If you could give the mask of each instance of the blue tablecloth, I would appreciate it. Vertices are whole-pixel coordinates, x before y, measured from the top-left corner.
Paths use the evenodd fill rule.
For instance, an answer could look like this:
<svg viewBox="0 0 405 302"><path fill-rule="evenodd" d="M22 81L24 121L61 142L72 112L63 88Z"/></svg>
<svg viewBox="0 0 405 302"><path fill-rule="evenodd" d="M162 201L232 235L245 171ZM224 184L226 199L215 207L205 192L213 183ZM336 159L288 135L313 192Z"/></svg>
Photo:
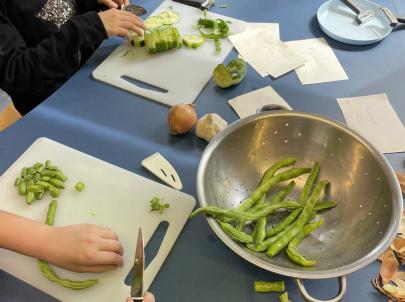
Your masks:
<svg viewBox="0 0 405 302"><path fill-rule="evenodd" d="M195 177L199 160L206 144L192 133L179 137L169 135L166 123L168 108L92 79L91 73L122 40L115 38L105 42L88 62L68 82L46 101L17 123L0 134L0 173L4 172L37 137L45 136L111 163L147 177L153 177L141 168L140 161L152 153L159 151L174 165L184 183L184 192L196 196ZM326 38L349 76L350 80L302 87L294 71L278 79L262 78L250 67L244 81L237 86L226 90L218 89L211 81L202 92L196 102L198 114L216 112L229 122L235 121L237 116L227 103L229 99L252 90L271 85L295 110L318 113L340 121L344 120L335 98L387 93L391 103L401 119L405 123L405 74L405 31L399 28L379 44L359 47L346 45ZM277 301L277 295L267 294L254 294L252 281L284 279L292 301L302 301L291 279L276 275L258 268L243 260L224 245L211 230L203 217L197 217L187 224L150 289L156 296L158 301L195 302L217 301ZM213 11L251 22L280 22L281 39L285 41L325 36L317 25L316 12L323 0L218 0ZM387 300L372 288L370 281L378 271L380 265L376 262L348 276L348 290L344 301L363 301L374 302ZM0 271L0 301L55 301L55 299ZM309 291L319 298L330 298L337 290L337 280L306 281ZM404 170L404 154L386 155L394 168L399 171ZM138 4L145 6L150 13L160 4L160 0L141 0ZM386 0L379 3L395 11L400 8L399 1ZM220 8L220 4L228 4L228 8Z"/></svg>

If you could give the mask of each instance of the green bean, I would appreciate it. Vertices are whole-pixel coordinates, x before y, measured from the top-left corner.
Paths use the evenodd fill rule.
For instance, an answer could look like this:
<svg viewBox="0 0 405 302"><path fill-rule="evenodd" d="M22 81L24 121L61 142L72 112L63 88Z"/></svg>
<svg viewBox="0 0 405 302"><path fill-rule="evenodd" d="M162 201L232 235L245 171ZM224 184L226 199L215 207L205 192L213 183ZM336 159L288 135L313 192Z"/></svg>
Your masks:
<svg viewBox="0 0 405 302"><path fill-rule="evenodd" d="M26 196L26 203L30 205L35 199L35 193L33 192L28 192Z"/></svg>
<svg viewBox="0 0 405 302"><path fill-rule="evenodd" d="M25 177L23 176L27 175L27 170L28 170L25 166L23 169L22 167L21 173L21 177Z"/></svg>
<svg viewBox="0 0 405 302"><path fill-rule="evenodd" d="M253 238L255 243L262 243L266 236L266 230L267 218L265 217L263 217L258 220L257 220L253 233Z"/></svg>
<svg viewBox="0 0 405 302"><path fill-rule="evenodd" d="M327 180L321 180L317 185L311 195L309 199L301 213L297 219L292 225L293 227L289 229L289 231L281 238L280 238L269 247L266 253L269 257L273 257L292 240L303 227L307 221L312 212L315 205L328 182Z"/></svg>
<svg viewBox="0 0 405 302"><path fill-rule="evenodd" d="M20 182L21 182L21 178L16 178L15 181L14 186L19 186Z"/></svg>
<svg viewBox="0 0 405 302"><path fill-rule="evenodd" d="M62 172L58 170L58 171L55 172L55 177L60 180L64 182L68 179L67 178Z"/></svg>
<svg viewBox="0 0 405 302"><path fill-rule="evenodd" d="M294 262L302 266L307 267L314 266L316 263L316 261L307 259L296 250L300 242L307 236L318 228L323 224L324 220L322 217L319 221L312 223L306 224L303 228L289 243L286 251L289 258Z"/></svg>
<svg viewBox="0 0 405 302"><path fill-rule="evenodd" d="M80 181L76 183L75 188L78 192L80 192L85 188L85 184L82 182Z"/></svg>
<svg viewBox="0 0 405 302"><path fill-rule="evenodd" d="M292 223L294 222L294 221L299 215L302 211L302 208L298 208L294 210L279 223L273 227L266 230L266 237L270 237L275 235L279 233Z"/></svg>
<svg viewBox="0 0 405 302"><path fill-rule="evenodd" d="M245 211L255 205L256 202L262 198L262 196L266 194L275 184L291 179L295 178L303 174L307 173L312 169L306 168L293 168L291 169L276 175L267 180L262 184L251 194L249 198L244 201L237 209L237 210L241 211Z"/></svg>
<svg viewBox="0 0 405 302"><path fill-rule="evenodd" d="M53 171L45 169L45 170L41 172L41 176L55 177L55 171Z"/></svg>
<svg viewBox="0 0 405 302"><path fill-rule="evenodd" d="M191 213L190 218L192 218L197 215L202 213L211 215L217 217L226 217L236 219L243 219L249 221L255 221L263 217L267 216L276 210L280 208L290 209L294 209L298 207L303 207L297 203L293 201L283 201L285 202L274 204L270 204L266 207L260 211L253 213L239 211L234 209L224 210L220 208L213 206L202 207L198 209Z"/></svg>
<svg viewBox="0 0 405 302"><path fill-rule="evenodd" d="M41 179L43 181L49 181L51 178L52 177L46 176L42 176Z"/></svg>
<svg viewBox="0 0 405 302"><path fill-rule="evenodd" d="M44 166L40 166L42 167L36 168L37 173L41 173L45 168Z"/></svg>
<svg viewBox="0 0 405 302"><path fill-rule="evenodd" d="M33 177L35 181L41 180L41 176L40 173L37 172L34 176L35 177Z"/></svg>
<svg viewBox="0 0 405 302"><path fill-rule="evenodd" d="M285 292L283 294L279 296L279 298L280 302L291 302L289 299L288 294L289 293Z"/></svg>
<svg viewBox="0 0 405 302"><path fill-rule="evenodd" d="M241 219L240 219L237 224L237 230L242 231L243 231L246 221L247 220Z"/></svg>
<svg viewBox="0 0 405 302"><path fill-rule="evenodd" d="M34 177L34 176L30 174L25 174L27 175L23 176L24 181L32 180Z"/></svg>
<svg viewBox="0 0 405 302"><path fill-rule="evenodd" d="M219 224L226 234L235 240L245 243L252 243L253 241L253 239L251 235L245 233L238 230L231 225L231 224L218 221Z"/></svg>
<svg viewBox="0 0 405 302"><path fill-rule="evenodd" d="M18 184L18 189L19 195L26 195L27 193L27 186L25 181L20 181L19 186Z"/></svg>
<svg viewBox="0 0 405 302"><path fill-rule="evenodd" d="M26 186L28 187L35 184L34 180L32 179L28 179L30 180L26 181Z"/></svg>
<svg viewBox="0 0 405 302"><path fill-rule="evenodd" d="M59 169L57 168L59 167L50 165L45 168L52 171L55 171Z"/></svg>
<svg viewBox="0 0 405 302"><path fill-rule="evenodd" d="M263 176L261 180L261 183L263 183L270 179L272 177L273 177L276 172L281 168L293 165L296 161L296 159L292 157L287 157L280 160L273 165L267 169Z"/></svg>
<svg viewBox="0 0 405 302"><path fill-rule="evenodd" d="M256 292L283 292L285 289L284 281L269 282L263 281L254 281L254 288Z"/></svg>
<svg viewBox="0 0 405 302"><path fill-rule="evenodd" d="M38 168L43 167L43 164L38 162L39 163L34 164L33 168L36 169L40 169Z"/></svg>
<svg viewBox="0 0 405 302"><path fill-rule="evenodd" d="M44 194L45 194L45 191L40 191L42 192L35 193L35 199L37 200L41 200L42 199Z"/></svg>
<svg viewBox="0 0 405 302"><path fill-rule="evenodd" d="M32 192L37 193L45 190L44 189L42 186L36 185L31 185L27 187L27 192Z"/></svg>
<svg viewBox="0 0 405 302"><path fill-rule="evenodd" d="M65 187L63 182L59 180L54 178L55 179L50 179L49 182L51 184L55 187L60 189L64 189Z"/></svg>
<svg viewBox="0 0 405 302"><path fill-rule="evenodd" d="M316 178L319 172L320 166L319 162L315 162L313 167L306 181L302 191L299 199L299 203L304 204L305 204L308 199L309 198L311 189Z"/></svg>
<svg viewBox="0 0 405 302"><path fill-rule="evenodd" d="M41 180L40 180L35 183L35 184L44 188L45 189L49 189L52 185L49 183L45 181Z"/></svg>
<svg viewBox="0 0 405 302"><path fill-rule="evenodd" d="M57 205L57 201L56 200L52 200L49 205L49 206L48 210L45 224L52 226L53 226L54 222L54 218L56 214Z"/></svg>
<svg viewBox="0 0 405 302"><path fill-rule="evenodd" d="M273 195L270 199L268 203L281 203L285 198L291 191L295 185L295 181L291 181L287 186L286 188ZM262 208L267 206L267 204L258 204L254 207L249 209L248 211L251 212L255 212L262 209Z"/></svg>
<svg viewBox="0 0 405 302"><path fill-rule="evenodd" d="M42 260L38 260L40 270L45 277L49 280L57 283L67 288L78 290L84 289L92 286L98 282L98 280L94 279L85 280L81 281L77 281L68 279L63 279L59 278L52 268L49 265L46 261ZM52 200L49 205L49 206L45 223L51 227L54 223L55 216L56 214L57 204L57 200Z"/></svg>
<svg viewBox="0 0 405 302"><path fill-rule="evenodd" d="M33 167L29 167L27 170L27 173L31 175L35 175L36 171Z"/></svg>
<svg viewBox="0 0 405 302"><path fill-rule="evenodd" d="M51 161L50 160L46 160L45 163L45 168L49 168L47 167L51 166Z"/></svg>
<svg viewBox="0 0 405 302"><path fill-rule="evenodd" d="M265 239L263 242L256 244L248 244L247 247L251 250L257 252L261 252L266 251L269 247L269 246L275 242L280 238L284 236L284 235L291 227L291 225L287 227L287 228L276 235Z"/></svg>
<svg viewBox="0 0 405 302"><path fill-rule="evenodd" d="M59 197L60 194L60 190L58 188L51 186L49 187L49 191L51 195L51 196L55 198L55 197Z"/></svg>
<svg viewBox="0 0 405 302"><path fill-rule="evenodd" d="M326 202L317 203L314 208L314 211L321 211L321 210L333 208L337 206L337 203L334 201L324 201Z"/></svg>

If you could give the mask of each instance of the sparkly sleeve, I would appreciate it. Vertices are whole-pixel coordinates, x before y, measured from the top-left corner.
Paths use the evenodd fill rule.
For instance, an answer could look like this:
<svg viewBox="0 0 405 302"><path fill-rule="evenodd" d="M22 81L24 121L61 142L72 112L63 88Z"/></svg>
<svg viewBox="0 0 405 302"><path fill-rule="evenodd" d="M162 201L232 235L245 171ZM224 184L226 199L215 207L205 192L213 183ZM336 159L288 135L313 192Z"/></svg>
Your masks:
<svg viewBox="0 0 405 302"><path fill-rule="evenodd" d="M34 47L28 47L17 30L6 16L0 10L0 71L0 88L7 92L11 97L15 106L20 113L25 114L37 105L52 92L81 66L82 53L85 49L96 48L107 36L101 20L96 12L91 12L72 18L60 27L60 30L43 40Z"/></svg>

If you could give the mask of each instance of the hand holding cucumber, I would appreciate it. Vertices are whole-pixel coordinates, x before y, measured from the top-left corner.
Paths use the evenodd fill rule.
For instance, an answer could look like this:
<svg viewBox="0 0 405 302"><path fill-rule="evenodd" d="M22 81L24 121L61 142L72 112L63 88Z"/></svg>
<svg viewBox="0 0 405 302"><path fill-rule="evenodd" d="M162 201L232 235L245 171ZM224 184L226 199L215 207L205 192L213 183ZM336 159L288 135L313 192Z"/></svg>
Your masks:
<svg viewBox="0 0 405 302"><path fill-rule="evenodd" d="M128 40L131 40L131 31L137 33L138 35L143 36L143 30L146 28L141 18L127 11L124 11L113 8L109 9L109 10L98 13L109 37L114 36L119 36L128 38Z"/></svg>

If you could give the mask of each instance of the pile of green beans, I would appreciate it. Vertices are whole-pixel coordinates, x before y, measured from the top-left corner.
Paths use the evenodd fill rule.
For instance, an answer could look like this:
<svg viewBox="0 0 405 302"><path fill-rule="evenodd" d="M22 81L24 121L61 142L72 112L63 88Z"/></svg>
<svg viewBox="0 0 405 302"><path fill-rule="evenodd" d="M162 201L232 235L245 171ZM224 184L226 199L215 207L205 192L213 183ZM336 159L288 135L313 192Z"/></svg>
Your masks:
<svg viewBox="0 0 405 302"><path fill-rule="evenodd" d="M49 192L52 197L55 198L60 196L61 190L65 188L65 182L67 178L57 166L52 165L50 161L46 160L44 164L39 162L30 167L25 167L21 169L20 177L16 178L14 185L18 188L18 192L21 196L25 196L26 203L30 205L36 200L41 200L46 192Z"/></svg>
<svg viewBox="0 0 405 302"><path fill-rule="evenodd" d="M267 169L262 178L257 189L235 209L223 209L213 206L202 207L196 210L191 214L191 218L199 214L205 214L215 217L223 231L234 240L243 244L249 249L256 252L266 252L267 257L275 257L281 250L285 249L288 256L295 263L306 267L315 265L316 261L307 259L297 251L298 246L303 239L322 225L324 221L322 217L317 222L311 222L317 215L317 211L333 208L338 204L334 201L320 201L322 193L329 182L325 180L316 181L320 170L320 164L316 161L311 168L290 168L279 173L280 169L292 166L297 160L292 157L287 157L277 162ZM292 179L309 172L309 175L301 192L298 202L287 198L288 194L293 190L295 183ZM271 227L267 227L270 216L279 210L290 211L283 220ZM275 193L266 202L266 196L275 185L290 180L286 187ZM254 224L253 232L248 233L246 229L247 224Z"/></svg>
<svg viewBox="0 0 405 302"><path fill-rule="evenodd" d="M38 260L40 270L45 277L49 280L57 283L67 288L76 290L80 290L88 288L92 286L98 282L98 279L78 280L63 279L59 277L46 261L42 260ZM54 222L57 206L57 200L52 200L49 205L49 206L46 218L46 224L52 226Z"/></svg>

